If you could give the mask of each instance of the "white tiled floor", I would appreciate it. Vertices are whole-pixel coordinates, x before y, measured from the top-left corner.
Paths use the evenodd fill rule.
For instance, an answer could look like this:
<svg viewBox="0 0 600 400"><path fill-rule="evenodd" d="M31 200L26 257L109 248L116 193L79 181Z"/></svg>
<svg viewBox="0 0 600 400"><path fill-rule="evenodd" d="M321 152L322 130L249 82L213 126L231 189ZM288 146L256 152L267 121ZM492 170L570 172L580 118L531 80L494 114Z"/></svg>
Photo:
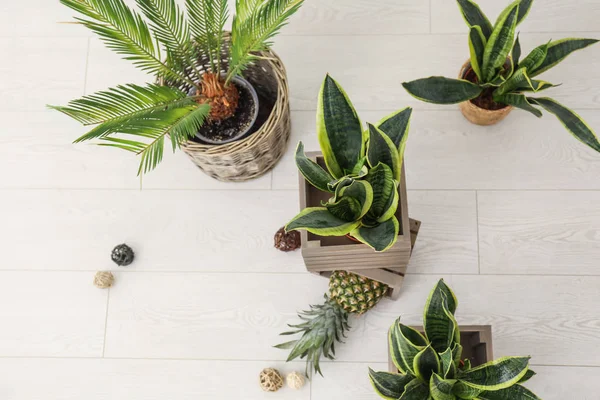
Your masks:
<svg viewBox="0 0 600 400"><path fill-rule="evenodd" d="M0 400L262 399L275 397L293 400L376 399L366 376L367 367L386 368L386 329L399 314L408 323L418 323L427 293L438 278L445 277L459 296L458 320L465 324L493 324L496 356L530 354L538 374L529 384L544 399L596 400L600 399L600 156L572 139L550 114L540 120L518 111L498 126L483 128L468 124L455 107L440 107L416 102L399 86L401 81L428 75L454 75L468 55L465 30L453 0L362 0L309 0L275 43L288 69L293 111L292 147L299 139L315 150L314 118L317 90L326 71L343 83L365 121L374 121L407 104L415 107L406 160L411 215L424 222L401 297L395 302L386 300L366 316L355 321L347 343L338 347L338 361L323 363L325 378L316 377L301 391L284 390L272 396L259 391L257 373L269 365L287 372L304 369L302 363L285 364L286 353L273 348L286 324L295 321L295 311L320 300L328 282L305 272L300 253L284 254L272 249L272 234L297 211L297 177L290 150L271 174L244 184L223 184L205 176L181 154L168 157L158 170L146 177L142 192L135 176L137 160L125 153L70 143L84 128L44 107L46 103L57 103L119 83L144 82L144 77L79 26L64 23L72 13L54 0L2 1L0 5L0 183L0 286ZM537 0L527 21L520 27L524 48L568 36L599 37L600 0ZM552 82L565 84L552 93L580 113L600 132L600 45L574 55L546 76ZM112 246L125 240L137 249L137 262L126 270L115 267L108 258ZM118 283L105 292L90 284L95 270L113 269ZM506 1L480 0L482 7L494 16Z"/></svg>

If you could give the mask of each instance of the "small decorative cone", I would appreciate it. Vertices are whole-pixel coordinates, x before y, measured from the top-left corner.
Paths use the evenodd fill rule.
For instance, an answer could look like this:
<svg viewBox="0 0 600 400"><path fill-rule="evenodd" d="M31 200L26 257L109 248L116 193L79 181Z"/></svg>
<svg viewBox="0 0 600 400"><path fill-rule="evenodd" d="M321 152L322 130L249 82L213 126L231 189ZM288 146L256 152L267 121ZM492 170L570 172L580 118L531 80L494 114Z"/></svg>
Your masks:
<svg viewBox="0 0 600 400"><path fill-rule="evenodd" d="M113 274L109 271L100 271L96 273L96 274L93 282L95 286L101 289L105 289L110 287L112 286L114 282L114 278Z"/></svg>
<svg viewBox="0 0 600 400"><path fill-rule="evenodd" d="M259 383L263 391L271 392L275 392L283 387L283 379L279 372L275 369L271 368L266 368L261 371L259 378Z"/></svg>
<svg viewBox="0 0 600 400"><path fill-rule="evenodd" d="M298 372L295 371L287 375L286 380L288 387L293 388L291 389L297 390L303 387L305 383L305 379L304 375Z"/></svg>
<svg viewBox="0 0 600 400"><path fill-rule="evenodd" d="M286 233L284 227L281 227L276 233L274 237L274 247L284 252L288 252L296 250L301 247L301 242L300 233L297 231L291 231Z"/></svg>

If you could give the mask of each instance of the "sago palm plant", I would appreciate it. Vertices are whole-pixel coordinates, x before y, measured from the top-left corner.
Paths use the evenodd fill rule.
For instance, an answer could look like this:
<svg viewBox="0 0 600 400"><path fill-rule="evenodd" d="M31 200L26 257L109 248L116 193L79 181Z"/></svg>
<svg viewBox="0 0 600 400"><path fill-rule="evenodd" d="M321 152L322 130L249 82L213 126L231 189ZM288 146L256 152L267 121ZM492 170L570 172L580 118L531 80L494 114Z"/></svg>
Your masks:
<svg viewBox="0 0 600 400"><path fill-rule="evenodd" d="M227 0L185 0L186 16L174 0L135 0L142 14L128 7L123 0L59 0L81 15L75 19L98 35L109 48L122 55L140 69L153 75L165 84L150 83L145 85L125 84L72 101L66 106L49 106L86 125L95 127L74 142L98 140L100 145L116 147L138 154L141 158L138 175L154 169L162 159L165 141L170 141L174 152L183 143L194 136L202 125L211 121L222 121L234 115L238 107L239 93L231 79L240 75L259 57L258 53L269 48L272 39L302 4L304 0L237 0L230 40L226 38L225 25L229 16ZM208 71L201 73L199 59L208 59L210 67Z"/></svg>
<svg viewBox="0 0 600 400"><path fill-rule="evenodd" d="M286 225L286 231L303 229L320 236L343 236L348 234L377 251L386 251L398 240L399 222L395 216L399 201L398 187L401 177L402 164L412 109L408 108L395 112L375 125L369 124L365 130L350 100L340 85L328 75L323 83L319 96L317 116L317 133L326 166L326 170L305 156L302 141L298 146L295 159L298 168L309 184L324 192L332 194L328 202L318 207L309 207L303 210Z"/></svg>
<svg viewBox="0 0 600 400"><path fill-rule="evenodd" d="M573 111L548 97L530 97L534 94L558 86L535 78L557 65L572 53L598 42L596 39L570 38L545 43L532 50L525 58L521 59L521 49L518 34L515 41L516 29L530 11L533 0L516 0L503 11L493 25L473 0L457 0L461 12L470 30L468 38L470 53L470 68L464 79L453 79L436 76L403 83L404 88L413 96L423 101L439 104L452 104L470 101L484 109L495 109L511 106L527 111L538 117L542 116L541 108L555 115L572 135L582 142L600 153L600 142L590 127Z"/></svg>
<svg viewBox="0 0 600 400"><path fill-rule="evenodd" d="M468 399L491 400L538 400L537 396L521 384L536 374L529 369L529 357L506 357L472 368L468 359L462 360L462 350L459 327L454 316L458 302L453 292L441 279L430 294L425 306L423 321L425 334L400 323L399 318L392 326L389 333L389 346L392 360L399 373L369 371L371 382L377 394L386 399L417 400L451 400Z"/></svg>

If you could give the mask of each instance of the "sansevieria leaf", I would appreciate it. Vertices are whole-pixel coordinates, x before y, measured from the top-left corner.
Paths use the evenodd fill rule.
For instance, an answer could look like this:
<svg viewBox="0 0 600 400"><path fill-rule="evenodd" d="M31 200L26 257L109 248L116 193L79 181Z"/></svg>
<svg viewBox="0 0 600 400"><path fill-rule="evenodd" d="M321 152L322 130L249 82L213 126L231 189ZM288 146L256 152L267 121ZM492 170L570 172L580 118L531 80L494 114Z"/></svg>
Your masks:
<svg viewBox="0 0 600 400"><path fill-rule="evenodd" d="M534 370L528 369L526 374L523 376L519 382L519 383L523 383L528 381L529 380L534 376L537 374L533 371Z"/></svg>
<svg viewBox="0 0 600 400"><path fill-rule="evenodd" d="M429 390L428 385L419 379L415 378L405 387L405 391L399 399L400 400L423 400L428 398L429 394Z"/></svg>
<svg viewBox="0 0 600 400"><path fill-rule="evenodd" d="M366 244L378 252L386 251L396 243L399 231L399 223L395 216L373 227L361 226L351 232L351 235L355 238Z"/></svg>
<svg viewBox="0 0 600 400"><path fill-rule="evenodd" d="M317 133L322 152L329 171L335 178L340 178L350 172L365 153L363 134L360 120L349 98L343 89L334 79L327 75L321 89L319 96L317 114Z"/></svg>
<svg viewBox="0 0 600 400"><path fill-rule="evenodd" d="M515 70L519 68L520 59L521 55L521 47L519 38L519 34L518 33L512 50L512 57L513 67Z"/></svg>
<svg viewBox="0 0 600 400"><path fill-rule="evenodd" d="M548 46L547 54L543 62L538 67L535 71L531 71L530 76L534 77L544 72L562 62L567 56L576 51L587 47L598 42L598 39L570 38L560 40L551 42Z"/></svg>
<svg viewBox="0 0 600 400"><path fill-rule="evenodd" d="M357 218L362 218L368 212L371 207L373 200L373 190L371 186L368 182L360 180L356 180L349 185L344 187L340 190L339 194L344 197L348 196L356 199L361 206L361 210Z"/></svg>
<svg viewBox="0 0 600 400"><path fill-rule="evenodd" d="M474 388L464 383L459 380L456 383L453 388L453 394L460 399L476 399L479 394L483 392L483 390Z"/></svg>
<svg viewBox="0 0 600 400"><path fill-rule="evenodd" d="M381 216L376 220L381 223L388 220L396 214L399 202L398 183L397 181L394 181L394 189L387 203Z"/></svg>
<svg viewBox="0 0 600 400"><path fill-rule="evenodd" d="M504 95L494 95L494 100L497 102L510 105L521 109L529 112L536 116L536 117L541 118L543 114L540 110L536 108L529 102L527 98L524 94L514 93L509 93Z"/></svg>
<svg viewBox="0 0 600 400"><path fill-rule="evenodd" d="M396 400L401 396L405 389L406 385L414 379L414 377L409 375L394 374L387 372L377 372L369 368L369 377L372 385L378 394L385 399Z"/></svg>
<svg viewBox="0 0 600 400"><path fill-rule="evenodd" d="M469 27L478 26L480 27L486 39L489 38L493 31L493 27L491 23L475 2L471 0L457 0L460 10L466 22Z"/></svg>
<svg viewBox="0 0 600 400"><path fill-rule="evenodd" d="M407 107L388 116L381 120L376 126L390 138L398 150L401 160L404 152L404 148L406 144L412 111L412 107Z"/></svg>
<svg viewBox="0 0 600 400"><path fill-rule="evenodd" d="M296 164L299 170L308 182L313 186L322 191L327 192L331 191L327 184L335 179L332 176L314 161L305 156L304 150L304 146L302 142L299 142L296 150L295 157Z"/></svg>
<svg viewBox="0 0 600 400"><path fill-rule="evenodd" d="M437 373L433 373L430 379L430 393L433 400L455 400L456 398L454 394L452 394L452 390L457 380L447 380L440 377Z"/></svg>
<svg viewBox="0 0 600 400"><path fill-rule="evenodd" d="M505 63L509 53L512 47L515 33L519 6L519 0L513 3L500 15L493 31L487 42L483 60L483 65L482 72L485 82L490 81L496 74L497 69L501 68Z"/></svg>
<svg viewBox="0 0 600 400"><path fill-rule="evenodd" d="M326 236L343 236L349 233L358 226L359 221L348 222L336 217L332 214L324 207L310 207L303 210L286 225L286 231L304 229L314 234Z"/></svg>
<svg viewBox="0 0 600 400"><path fill-rule="evenodd" d="M370 169L365 179L373 188L373 202L368 214L373 220L377 220L385 212L390 198L393 194L392 192L396 187L394 183L392 170L385 164L381 163Z"/></svg>
<svg viewBox="0 0 600 400"><path fill-rule="evenodd" d="M526 388L520 385L515 385L508 388L502 390L494 391L485 391L477 395L477 399L482 400L540 400L540 398L532 392Z"/></svg>
<svg viewBox="0 0 600 400"><path fill-rule="evenodd" d="M469 40L470 58L471 66L476 74L480 82L484 81L483 80L482 70L483 62L483 58L487 41L481 29L481 27L477 26L472 26L469 33Z"/></svg>
<svg viewBox="0 0 600 400"><path fill-rule="evenodd" d="M329 211L332 214L336 217L342 220L350 222L358 220L362 209L361 205L357 199L350 197L342 197L335 202L331 203L327 203L325 206Z"/></svg>
<svg viewBox="0 0 600 400"><path fill-rule="evenodd" d="M451 347L449 347L444 352L440 354L441 369L440 373L442 378L447 379L453 379L456 375L456 365L454 361L454 357L453 352Z"/></svg>
<svg viewBox="0 0 600 400"><path fill-rule="evenodd" d="M519 4L519 11L517 19L517 25L519 25L526 17L531 9L533 2L533 0L521 0Z"/></svg>
<svg viewBox="0 0 600 400"><path fill-rule="evenodd" d="M369 138L367 153L367 157L369 164L372 168L382 163L388 166L392 170L393 178L398 181L400 180L401 172L401 161L395 144L387 135L373 125L368 124Z"/></svg>
<svg viewBox="0 0 600 400"><path fill-rule="evenodd" d="M549 98L528 98L531 103L542 106L547 111L554 114L573 136L596 151L600 152L600 142L597 136L592 130L578 114L562 105L554 100Z"/></svg>
<svg viewBox="0 0 600 400"><path fill-rule="evenodd" d="M416 376L420 379L425 382L429 382L432 375L440 372L440 362L436 351L429 345L416 355L413 361L413 367Z"/></svg>
<svg viewBox="0 0 600 400"><path fill-rule="evenodd" d="M452 79L438 76L425 78L403 83L403 87L413 96L418 99L427 102L438 104L457 104L475 98L481 94L482 90L478 85L466 80L458 79Z"/></svg>
<svg viewBox="0 0 600 400"><path fill-rule="evenodd" d="M542 64L548 53L548 49L549 43L542 45L537 47L531 51L529 55L522 60L519 65L519 68L525 68L529 71L535 71Z"/></svg>
<svg viewBox="0 0 600 400"><path fill-rule="evenodd" d="M454 314L457 305L457 301L454 294L442 279L440 280L430 294L425 306L424 317L424 327L426 335L432 346L438 352L444 352L452 343L454 339L454 333L455 323L444 310L445 306L450 315Z"/></svg>
<svg viewBox="0 0 600 400"><path fill-rule="evenodd" d="M460 381L471 387L487 391L494 391L507 388L518 382L527 372L529 361L529 357L505 357L485 364L465 372L460 375Z"/></svg>
<svg viewBox="0 0 600 400"><path fill-rule="evenodd" d="M424 349L427 345L427 341L421 334L421 333L410 327L400 323L400 319L397 319L390 331L390 344L393 344L393 355L397 362L396 365L400 371L404 373L415 374L413 361L416 355Z"/></svg>
<svg viewBox="0 0 600 400"><path fill-rule="evenodd" d="M530 86L533 90L533 86L529 77L527 73L527 70L524 66L517 71L505 82L495 91L494 96L500 96L515 90L521 86Z"/></svg>

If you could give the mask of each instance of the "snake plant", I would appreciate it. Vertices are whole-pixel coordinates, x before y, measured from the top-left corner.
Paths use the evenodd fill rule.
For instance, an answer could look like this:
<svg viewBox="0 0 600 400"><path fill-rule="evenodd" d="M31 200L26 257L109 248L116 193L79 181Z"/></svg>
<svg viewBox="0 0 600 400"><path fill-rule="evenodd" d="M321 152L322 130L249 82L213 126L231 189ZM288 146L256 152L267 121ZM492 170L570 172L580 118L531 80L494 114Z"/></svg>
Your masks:
<svg viewBox="0 0 600 400"><path fill-rule="evenodd" d="M453 104L471 100L475 101L487 99L487 103L496 103L500 106L509 105L529 112L538 117L542 116L541 108L555 115L570 133L577 139L600 153L600 142L590 127L573 111L553 99L546 97L531 97L530 95L557 86L545 81L536 79L539 75L557 65L572 53L598 42L596 39L570 38L548 42L537 47L521 60L521 48L518 35L515 37L517 27L529 13L534 0L517 0L510 4L500 15L493 25L473 0L457 0L461 12L470 30L468 37L470 53L470 66L474 74L473 79L453 79L436 76L403 83L404 88L412 95L420 100L438 104Z"/></svg>
<svg viewBox="0 0 600 400"><path fill-rule="evenodd" d="M389 346L393 363L399 373L369 371L370 380L377 394L386 399L419 400L449 400L468 399L491 400L535 400L539 398L521 384L536 374L529 367L529 357L506 357L472 368L468 359L461 360L462 348L460 341L460 330L454 315L458 302L453 292L441 279L431 292L425 306L423 319L424 335L418 331L401 323L399 318L392 326L389 333Z"/></svg>
<svg viewBox="0 0 600 400"><path fill-rule="evenodd" d="M141 69L168 83L164 86L150 83L145 85L125 84L72 101L66 106L50 106L87 126L96 125L91 131L75 140L79 142L97 139L100 145L116 147L138 154L141 158L138 174L153 170L162 159L165 142L169 136L173 152L194 135L207 119L219 121L231 117L237 109L239 94L231 79L242 74L251 63L259 58L258 52L265 50L271 45L271 40L287 22L288 18L298 10L304 0L236 0L230 41L226 41L224 28L229 16L228 0L185 0L187 17L174 0L135 0L142 14L128 7L123 0L59 0L66 6L81 14L76 20L99 36L107 46ZM209 71L201 73L199 59L208 59L210 66ZM222 50L227 42L226 71L223 75Z"/></svg>
<svg viewBox="0 0 600 400"><path fill-rule="evenodd" d="M406 108L390 115L375 125L368 123L365 131L349 98L341 86L327 74L320 91L317 115L317 133L326 168L306 157L302 141L298 145L295 156L296 165L309 184L324 192L331 193L332 197L320 207L310 207L303 210L286 225L286 231L302 229L321 236L342 236L348 234L377 251L386 251L396 242L399 231L399 222L395 216L399 199L398 189L412 108Z"/></svg>

